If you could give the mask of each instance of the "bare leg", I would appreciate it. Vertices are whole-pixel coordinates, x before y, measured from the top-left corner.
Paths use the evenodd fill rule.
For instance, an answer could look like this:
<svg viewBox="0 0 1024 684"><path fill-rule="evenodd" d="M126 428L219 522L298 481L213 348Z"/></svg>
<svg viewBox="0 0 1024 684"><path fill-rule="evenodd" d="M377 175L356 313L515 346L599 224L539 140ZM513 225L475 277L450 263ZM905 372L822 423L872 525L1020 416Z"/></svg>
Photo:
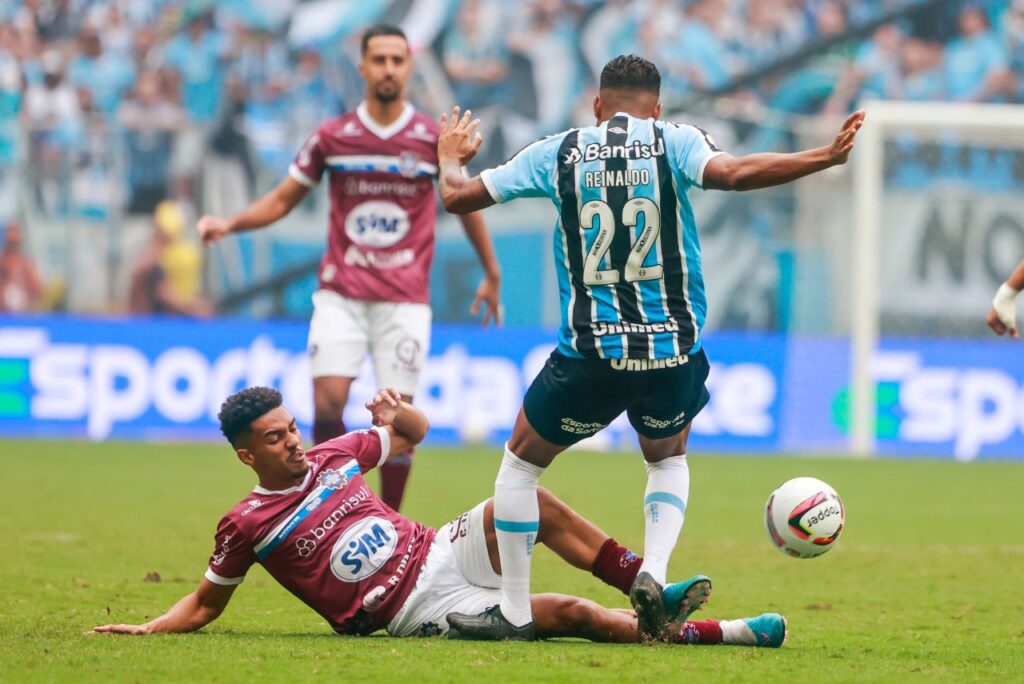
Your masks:
<svg viewBox="0 0 1024 684"><path fill-rule="evenodd" d="M313 378L314 409L313 443L318 444L341 435L346 432L342 417L348 399L350 388L355 378L335 376L323 376Z"/></svg>
<svg viewBox="0 0 1024 684"><path fill-rule="evenodd" d="M634 611L605 608L592 601L574 596L555 594L541 594L531 596L531 605L537 634L539 638L570 637L584 638L598 642L637 643L637 620Z"/></svg>

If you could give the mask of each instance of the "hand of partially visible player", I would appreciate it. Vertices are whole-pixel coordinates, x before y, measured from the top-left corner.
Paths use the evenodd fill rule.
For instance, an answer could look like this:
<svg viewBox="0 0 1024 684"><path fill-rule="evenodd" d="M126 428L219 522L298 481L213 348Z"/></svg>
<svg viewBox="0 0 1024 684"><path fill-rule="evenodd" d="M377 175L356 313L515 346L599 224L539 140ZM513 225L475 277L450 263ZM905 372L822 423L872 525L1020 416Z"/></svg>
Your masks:
<svg viewBox="0 0 1024 684"><path fill-rule="evenodd" d="M500 299L500 279L493 276L485 276L478 287L474 300L469 310L471 314L475 316L479 314L483 303L486 307L482 323L486 327L492 320L498 328L503 325L504 314Z"/></svg>
<svg viewBox="0 0 1024 684"><path fill-rule="evenodd" d="M1004 283L997 292L987 317L987 324L996 334L1002 336L1008 332L1011 338L1018 339L1020 335L1016 322L1016 297L1019 293L1007 284Z"/></svg>
<svg viewBox="0 0 1024 684"><path fill-rule="evenodd" d="M833 164L838 165L845 164L848 160L850 153L853 148L856 135L862 126L865 118L865 111L859 110L849 116L843 125L838 135L830 146L829 151L830 158Z"/></svg>
<svg viewBox="0 0 1024 684"><path fill-rule="evenodd" d="M227 220L208 215L203 215L199 220L196 227L199 235L203 243L208 244L212 244L223 237L230 232L230 227Z"/></svg>
<svg viewBox="0 0 1024 684"><path fill-rule="evenodd" d="M379 427L384 427L393 423L402 403L402 399L400 393L396 390L392 388L386 388L379 391L370 401L365 404L365 408L372 413L372 425Z"/></svg>
<svg viewBox="0 0 1024 684"><path fill-rule="evenodd" d="M473 159L482 144L482 135L476 130L480 124L480 119L471 119L471 110L467 110L460 117L460 107L456 106L453 110L450 120L447 114L442 114L440 121L440 132L438 142L438 153L439 161L456 160L463 166Z"/></svg>
<svg viewBox="0 0 1024 684"><path fill-rule="evenodd" d="M148 628L144 625L114 624L98 626L91 630L96 633L113 634L144 635L149 633Z"/></svg>

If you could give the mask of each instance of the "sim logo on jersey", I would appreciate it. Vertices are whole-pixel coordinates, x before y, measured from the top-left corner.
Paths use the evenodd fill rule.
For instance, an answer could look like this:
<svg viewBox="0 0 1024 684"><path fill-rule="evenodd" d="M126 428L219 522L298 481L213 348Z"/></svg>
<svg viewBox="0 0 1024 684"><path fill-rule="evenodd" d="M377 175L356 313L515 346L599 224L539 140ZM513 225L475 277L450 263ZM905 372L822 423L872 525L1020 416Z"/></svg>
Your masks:
<svg viewBox="0 0 1024 684"><path fill-rule="evenodd" d="M352 583L360 581L374 574L390 559L397 545L398 536L392 523L384 519L376 517L368 517L351 526L334 545L331 555L331 571L340 581Z"/></svg>

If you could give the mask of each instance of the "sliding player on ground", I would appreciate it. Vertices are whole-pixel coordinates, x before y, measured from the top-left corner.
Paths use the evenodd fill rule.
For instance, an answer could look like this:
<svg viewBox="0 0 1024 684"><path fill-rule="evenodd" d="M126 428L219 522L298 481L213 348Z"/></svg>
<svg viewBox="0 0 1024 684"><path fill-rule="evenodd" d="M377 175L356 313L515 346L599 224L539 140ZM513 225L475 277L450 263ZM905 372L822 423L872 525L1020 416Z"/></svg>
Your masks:
<svg viewBox="0 0 1024 684"><path fill-rule="evenodd" d="M324 122L302 147L281 184L229 220L204 215L196 226L204 242L211 243L229 234L270 226L294 209L327 171L330 181L330 210L327 248L319 270L319 289L314 293L308 345L313 378L314 410L313 441L318 444L344 433L343 413L351 387L367 354L371 354L378 386L394 386L410 402L415 392L421 367L428 353L430 337L429 273L434 253L436 210L435 195L437 124L405 101L405 86L413 70L407 39L399 28L382 25L367 30L362 39L362 60L358 69L366 82L366 99L356 110ZM463 216L463 226L485 272L471 310L474 314L486 303L484 325L492 318L500 324L499 289L500 271L487 230L479 214ZM411 450L380 469L383 501L398 511L413 460Z"/></svg>
<svg viewBox="0 0 1024 684"><path fill-rule="evenodd" d="M382 390L366 407L372 412L374 429L350 433L305 451L293 416L282 405L279 391L252 387L227 398L219 414L221 428L240 461L254 470L260 484L225 515L219 525L207 571L197 590L181 599L163 615L141 625L104 625L97 632L128 634L196 631L220 616L250 568L258 562L284 587L322 616L340 634L368 634L384 628L392 636L431 636L448 633L448 612L493 610L500 598L500 570L491 501L483 502L436 531L395 512L374 495L362 476L421 441L429 428L424 414L403 400L395 389ZM626 592L643 562L545 490L537 490L540 520L537 542L546 544L567 562ZM596 641L637 642L637 621L633 611L607 609L583 598L546 593L532 598L539 636L575 636ZM686 618L703 603L703 595L692 596L693 581L680 586L680 600L666 609L673 619L664 626L665 641L683 644L725 643L769 647L781 647L787 633L784 618L773 613L741 620L687 622Z"/></svg>
<svg viewBox="0 0 1024 684"><path fill-rule="evenodd" d="M496 479L493 511L503 572L500 611L451 618L461 633L483 639L532 639L535 633L529 588L531 551L539 526L536 488L543 470L567 447L597 432L625 411L639 438L649 476L643 503L645 518L644 563L630 592L645 638L661 638L667 564L683 524L689 490L686 444L691 422L710 398L704 384L709 368L699 335L707 313L698 235L688 192L691 187L745 191L782 184L847 161L864 112L851 115L831 145L792 154L756 154L737 158L722 152L702 129L659 121L660 76L655 64L633 55L615 58L604 67L594 107L597 125L556 134L530 145L505 164L468 180L461 170L482 144L477 121L455 109L450 120L443 116L439 147L441 196L447 210L461 214L522 197L550 197L558 212L553 248L563 314L558 346L527 392Z"/></svg>

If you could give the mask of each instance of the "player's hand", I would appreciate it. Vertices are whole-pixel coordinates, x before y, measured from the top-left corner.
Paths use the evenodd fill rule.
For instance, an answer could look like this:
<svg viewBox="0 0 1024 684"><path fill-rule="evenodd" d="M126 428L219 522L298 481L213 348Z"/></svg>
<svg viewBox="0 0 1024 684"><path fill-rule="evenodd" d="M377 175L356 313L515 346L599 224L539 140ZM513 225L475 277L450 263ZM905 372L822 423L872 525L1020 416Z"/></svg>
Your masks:
<svg viewBox="0 0 1024 684"><path fill-rule="evenodd" d="M230 232L230 227L227 220L208 215L203 215L196 224L197 231L203 243L208 244L212 244L223 237Z"/></svg>
<svg viewBox="0 0 1024 684"><path fill-rule="evenodd" d="M111 625L96 626L92 631L96 633L113 634L144 635L149 633L148 628L144 625L110 624Z"/></svg>
<svg viewBox="0 0 1024 684"><path fill-rule="evenodd" d="M996 334L1001 336L1009 332L1011 338L1018 339L1020 335L1016 322L1016 301L1017 291L1005 284L1000 288L995 297L987 317L987 324Z"/></svg>
<svg viewBox="0 0 1024 684"><path fill-rule="evenodd" d="M853 148L856 135L862 126L865 118L865 114L864 110L858 110L849 116L844 123L839 133L831 145L829 149L830 158L833 164L838 165L845 164L848 160L850 153Z"/></svg>
<svg viewBox="0 0 1024 684"><path fill-rule="evenodd" d="M496 276L485 276L477 289L474 300L469 310L471 314L475 316L479 314L483 303L486 307L482 323L486 327L492 320L498 328L503 325L504 313L500 300L500 278Z"/></svg>
<svg viewBox="0 0 1024 684"><path fill-rule="evenodd" d="M476 130L480 124L480 119L471 119L471 110L467 110L460 116L460 107L456 106L453 110L450 120L447 114L442 114L440 121L440 131L438 143L438 154L439 160L457 160L460 165L465 165L474 158L482 144L482 135Z"/></svg>
<svg viewBox="0 0 1024 684"><path fill-rule="evenodd" d="M380 427L391 425L401 407L402 401L400 393L396 390L392 388L386 388L379 391L370 401L365 404L365 408L372 413L372 425Z"/></svg>

